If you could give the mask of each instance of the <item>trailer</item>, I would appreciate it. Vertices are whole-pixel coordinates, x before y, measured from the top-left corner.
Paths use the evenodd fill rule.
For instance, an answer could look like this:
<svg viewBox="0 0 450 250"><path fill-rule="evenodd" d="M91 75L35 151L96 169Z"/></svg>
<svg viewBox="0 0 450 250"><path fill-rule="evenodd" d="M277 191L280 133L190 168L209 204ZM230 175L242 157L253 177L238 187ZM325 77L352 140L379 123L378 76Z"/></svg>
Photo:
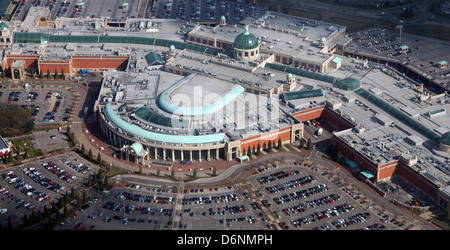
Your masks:
<svg viewBox="0 0 450 250"><path fill-rule="evenodd" d="M323 128L319 128L317 131L317 135L319 136L323 134Z"/></svg>

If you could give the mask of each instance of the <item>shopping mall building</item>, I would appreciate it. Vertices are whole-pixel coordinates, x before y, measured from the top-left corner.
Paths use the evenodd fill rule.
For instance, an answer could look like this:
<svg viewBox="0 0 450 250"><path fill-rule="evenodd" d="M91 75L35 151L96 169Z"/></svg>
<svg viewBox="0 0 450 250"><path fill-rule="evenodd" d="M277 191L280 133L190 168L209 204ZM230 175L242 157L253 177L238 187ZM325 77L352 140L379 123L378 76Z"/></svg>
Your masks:
<svg viewBox="0 0 450 250"><path fill-rule="evenodd" d="M305 132L309 123L319 120L333 128L332 141L345 160L345 164L356 176L376 182L399 176L418 187L446 211L450 199L449 158L450 120L446 112L450 107L450 96L446 93L432 96L413 80L384 65L344 56L345 49L352 45L343 26L270 12L258 18L245 18L240 25L229 25L224 17L215 25L201 25L178 20L129 19L120 25L113 25L103 18L85 19L72 19L60 18L51 22L46 21L45 10L33 11L22 23L0 23L2 53L0 63L1 70L14 80L23 79L32 72L46 74L64 74L68 79L80 79L80 69L102 73L102 85L94 108L101 130L115 151L116 156L144 166L151 164L171 164L175 161L243 161L249 150L254 153L282 143L294 143L314 136Z"/></svg>

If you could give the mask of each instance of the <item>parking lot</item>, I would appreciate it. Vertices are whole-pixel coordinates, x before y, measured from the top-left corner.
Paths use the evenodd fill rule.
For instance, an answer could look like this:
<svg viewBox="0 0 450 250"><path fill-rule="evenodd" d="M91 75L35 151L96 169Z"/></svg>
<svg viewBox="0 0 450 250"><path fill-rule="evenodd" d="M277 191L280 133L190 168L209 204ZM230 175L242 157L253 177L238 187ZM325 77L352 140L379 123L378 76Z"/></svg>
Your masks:
<svg viewBox="0 0 450 250"><path fill-rule="evenodd" d="M329 173L321 171L319 167L301 162L280 164L276 166L272 164L260 169L259 173L249 176L247 182L228 186L187 188L180 192L174 187L154 187L131 184L114 188L94 199L81 209L74 212L71 217L56 228L62 230L86 230L90 229L119 230L127 229L138 230L215 230L219 229L246 230L375 230L401 229L405 227L404 222L396 220L386 212L380 212L372 202L350 187L344 185Z"/></svg>
<svg viewBox="0 0 450 250"><path fill-rule="evenodd" d="M68 192L71 193L72 186L77 191L83 183L87 182L88 175L94 171L98 171L95 166L90 164L73 153L72 153L46 159L7 169L1 172L0 184L1 202L0 209L6 209L5 213L0 214L0 221L5 227L10 216L16 224L21 225L23 222L24 213L30 216L32 210L38 210L43 211L43 206L48 206L48 204Z"/></svg>
<svg viewBox="0 0 450 250"><path fill-rule="evenodd" d="M393 58L400 61L406 65L410 65L423 72L423 76L433 79L445 79L450 74L448 68L441 69L437 67L437 63L449 57L449 44L440 42L440 41L417 36L403 32L401 36L397 33L390 29L379 28L379 29L368 30L354 33L349 35L353 40L354 45L356 45L355 49L370 54L374 54L388 58ZM407 46L407 49L402 52L400 46Z"/></svg>
<svg viewBox="0 0 450 250"><path fill-rule="evenodd" d="M56 87L51 87L43 85L29 84L29 88L21 87L10 88L5 85L0 87L0 103L9 104L31 109L32 111L32 115L31 120L34 122L35 126L44 125L55 125L68 120L69 116L72 111L72 107L75 99L74 95L67 89Z"/></svg>
<svg viewBox="0 0 450 250"><path fill-rule="evenodd" d="M388 223L384 223L374 208L371 201L359 195L354 191L341 183L330 173L321 171L320 167L304 162L297 162L292 164L286 164L282 167L273 165L269 167L262 168L260 173L249 178L250 181L261 198L263 210L272 215L272 220L268 220L274 228L276 223L282 229L309 230L338 230L347 229L352 230L363 229L367 230L372 229L394 229L395 227Z"/></svg>
<svg viewBox="0 0 450 250"><path fill-rule="evenodd" d="M250 4L246 1L235 1L213 0L199 0L195 1L175 0L173 1L163 0L158 2L154 5L154 9L150 12L150 17L147 13L146 17L167 18L196 21L211 22L216 22L222 15L226 18L228 23L235 23L246 17L258 17L264 14L268 9L267 7L263 7L255 4Z"/></svg>

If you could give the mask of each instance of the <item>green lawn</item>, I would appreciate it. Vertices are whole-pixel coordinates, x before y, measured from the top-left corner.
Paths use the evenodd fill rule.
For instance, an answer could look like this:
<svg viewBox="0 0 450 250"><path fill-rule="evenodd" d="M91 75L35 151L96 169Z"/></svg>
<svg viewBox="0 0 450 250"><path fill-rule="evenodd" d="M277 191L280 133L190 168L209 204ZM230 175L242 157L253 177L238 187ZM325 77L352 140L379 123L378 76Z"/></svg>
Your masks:
<svg viewBox="0 0 450 250"><path fill-rule="evenodd" d="M361 30L372 28L374 24L373 23L359 22L345 18L339 17L333 17L335 18L330 18L324 21L327 22L342 25L346 26L347 27L346 31L348 32L346 33L352 33Z"/></svg>
<svg viewBox="0 0 450 250"><path fill-rule="evenodd" d="M405 26L404 31L404 32L423 36L431 38L434 38L443 40L450 41L450 28L443 26L431 24L424 24L422 25L411 25Z"/></svg>
<svg viewBox="0 0 450 250"><path fill-rule="evenodd" d="M291 15L306 18L316 20L320 20L322 19L322 15L318 13L306 11L300 9L288 8L287 11L289 15Z"/></svg>

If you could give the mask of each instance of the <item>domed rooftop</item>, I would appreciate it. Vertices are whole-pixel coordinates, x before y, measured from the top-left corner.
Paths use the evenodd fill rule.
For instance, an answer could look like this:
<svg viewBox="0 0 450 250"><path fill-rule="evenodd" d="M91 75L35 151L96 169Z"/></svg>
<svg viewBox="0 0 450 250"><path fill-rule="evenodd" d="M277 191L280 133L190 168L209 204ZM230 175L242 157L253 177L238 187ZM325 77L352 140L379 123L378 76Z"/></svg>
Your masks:
<svg viewBox="0 0 450 250"><path fill-rule="evenodd" d="M352 91L358 89L360 86L360 81L357 79L349 77L343 79L341 79L338 84L339 88L343 90L348 90Z"/></svg>
<svg viewBox="0 0 450 250"><path fill-rule="evenodd" d="M446 132L448 133L443 134L441 138L440 139L440 143L444 144L445 145L450 146L450 132Z"/></svg>
<svg viewBox="0 0 450 250"><path fill-rule="evenodd" d="M233 45L235 49L249 50L257 48L259 45L258 40L255 35L254 35L250 33L249 34L248 27L245 27L245 31L236 37Z"/></svg>
<svg viewBox="0 0 450 250"><path fill-rule="evenodd" d="M9 28L7 24L1 21L0 22L0 30L8 30Z"/></svg>

